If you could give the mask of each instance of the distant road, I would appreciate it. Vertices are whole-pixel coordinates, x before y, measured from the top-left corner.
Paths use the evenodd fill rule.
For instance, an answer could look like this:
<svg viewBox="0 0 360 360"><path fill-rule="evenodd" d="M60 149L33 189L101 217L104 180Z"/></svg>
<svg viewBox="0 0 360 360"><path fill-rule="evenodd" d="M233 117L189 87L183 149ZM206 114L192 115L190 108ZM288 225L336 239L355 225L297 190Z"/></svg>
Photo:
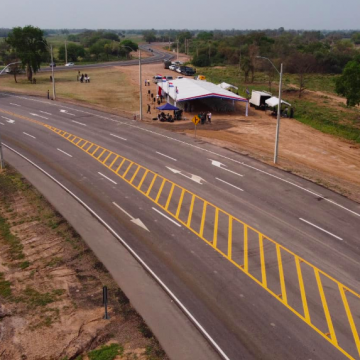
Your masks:
<svg viewBox="0 0 360 360"><path fill-rule="evenodd" d="M71 67L62 66L58 66L55 68L55 72L59 71L75 69L80 69L78 70L89 68L103 68L115 66L130 66L138 64L138 59L133 59L135 60L121 61L107 62L94 64L82 65L75 65ZM157 63L161 62L166 59L173 59L174 55L161 51L155 49L151 49L154 50L151 52L152 56L145 58L141 60L142 64L148 64ZM147 44L139 46L142 51L150 52L151 45ZM48 72L52 70L49 66L48 67L44 67L38 72Z"/></svg>

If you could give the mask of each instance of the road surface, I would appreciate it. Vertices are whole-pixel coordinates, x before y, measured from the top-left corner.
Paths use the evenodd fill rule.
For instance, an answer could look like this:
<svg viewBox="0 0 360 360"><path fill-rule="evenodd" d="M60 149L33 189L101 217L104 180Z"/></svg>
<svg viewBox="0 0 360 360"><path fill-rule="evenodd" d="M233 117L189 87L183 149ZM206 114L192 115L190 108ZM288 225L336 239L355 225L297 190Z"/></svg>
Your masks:
<svg viewBox="0 0 360 360"><path fill-rule="evenodd" d="M360 346L357 330L359 326L359 260L360 206L344 197L293 175L224 149L127 119L76 106L29 97L0 93L0 130L6 152L15 151L32 161L58 180L99 215L131 248L144 262L200 330L222 359L358 359Z"/></svg>

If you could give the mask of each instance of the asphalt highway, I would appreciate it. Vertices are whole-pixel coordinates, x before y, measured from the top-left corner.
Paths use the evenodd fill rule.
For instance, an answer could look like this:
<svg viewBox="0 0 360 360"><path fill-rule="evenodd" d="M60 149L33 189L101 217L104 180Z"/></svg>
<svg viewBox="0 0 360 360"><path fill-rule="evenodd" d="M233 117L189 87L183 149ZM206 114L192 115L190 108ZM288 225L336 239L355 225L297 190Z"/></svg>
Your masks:
<svg viewBox="0 0 360 360"><path fill-rule="evenodd" d="M91 68L103 68L115 66L130 66L137 65L139 62L138 58L133 60L117 61L99 63L95 64L82 65L80 64L69 67L63 66L57 66L54 68L55 72L60 71L75 69L81 70ZM162 52L152 48L151 57L142 58L141 63L145 65L146 64L158 63L164 60L171 60L174 56L168 53ZM151 46L146 44L139 46L142 51L150 52L149 50ZM51 67L42 67L39 72L45 72L52 71Z"/></svg>
<svg viewBox="0 0 360 360"><path fill-rule="evenodd" d="M0 133L6 150L15 150L43 168L62 183L100 215L112 229L123 236L135 251L170 290L206 332L209 341L224 359L359 359L358 329L360 312L358 291L359 287L359 261L360 205L322 187L239 154L202 142L131 120L72 105L29 97L0 93Z"/></svg>

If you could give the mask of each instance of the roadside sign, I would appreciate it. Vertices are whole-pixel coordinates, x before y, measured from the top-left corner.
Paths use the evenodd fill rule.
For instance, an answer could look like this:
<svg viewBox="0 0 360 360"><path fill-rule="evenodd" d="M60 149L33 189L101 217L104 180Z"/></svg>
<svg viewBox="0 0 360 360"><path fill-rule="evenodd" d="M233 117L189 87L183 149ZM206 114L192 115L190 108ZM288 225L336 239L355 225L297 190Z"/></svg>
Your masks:
<svg viewBox="0 0 360 360"><path fill-rule="evenodd" d="M200 122L200 120L199 116L196 115L196 117L195 115L191 121L196 125Z"/></svg>

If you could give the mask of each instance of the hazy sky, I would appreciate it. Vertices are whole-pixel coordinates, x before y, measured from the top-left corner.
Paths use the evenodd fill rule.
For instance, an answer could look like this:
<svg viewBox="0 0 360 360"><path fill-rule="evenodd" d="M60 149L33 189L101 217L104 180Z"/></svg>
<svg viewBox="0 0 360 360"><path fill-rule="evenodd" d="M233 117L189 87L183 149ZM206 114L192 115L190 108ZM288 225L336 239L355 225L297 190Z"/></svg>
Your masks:
<svg viewBox="0 0 360 360"><path fill-rule="evenodd" d="M87 28L96 29L100 28L119 29L143 29L147 28L164 29L170 28L179 29L232 29L253 29L278 28L282 26L286 29L360 29L360 0L214 0L160 0L156 1L146 0L15 0L15 5L3 6L0 12L0 27L8 27L32 25L44 28Z"/></svg>

